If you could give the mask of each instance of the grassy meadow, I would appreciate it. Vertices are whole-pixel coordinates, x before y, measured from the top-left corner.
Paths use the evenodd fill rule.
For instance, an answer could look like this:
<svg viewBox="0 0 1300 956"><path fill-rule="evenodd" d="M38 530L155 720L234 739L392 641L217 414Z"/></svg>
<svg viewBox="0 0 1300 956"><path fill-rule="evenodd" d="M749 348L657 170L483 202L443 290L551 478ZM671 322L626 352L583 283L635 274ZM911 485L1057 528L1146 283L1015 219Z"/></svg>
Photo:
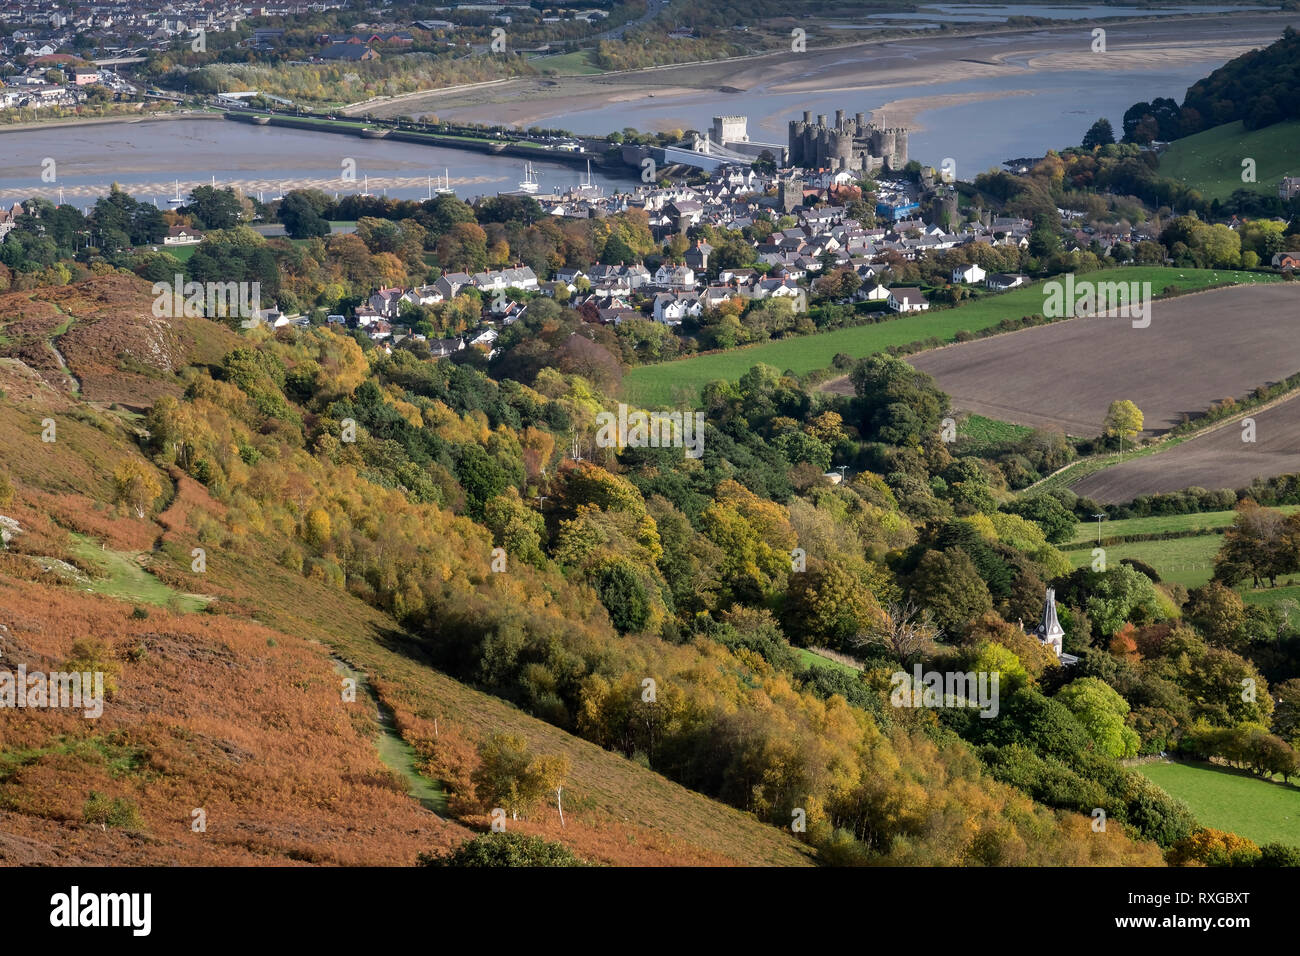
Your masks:
<svg viewBox="0 0 1300 956"><path fill-rule="evenodd" d="M1258 843L1280 842L1300 846L1300 788L1241 774L1209 764L1169 763L1140 764L1136 769L1174 797L1185 802L1201 825L1236 833Z"/></svg>
<svg viewBox="0 0 1300 956"><path fill-rule="evenodd" d="M1246 131L1240 121L1216 127L1172 142L1160 156L1159 174L1192 185L1207 199L1227 200L1237 188L1274 196L1282 176L1300 175L1300 120L1288 120L1254 131ZM1254 183L1242 181L1244 157L1256 160Z"/></svg>

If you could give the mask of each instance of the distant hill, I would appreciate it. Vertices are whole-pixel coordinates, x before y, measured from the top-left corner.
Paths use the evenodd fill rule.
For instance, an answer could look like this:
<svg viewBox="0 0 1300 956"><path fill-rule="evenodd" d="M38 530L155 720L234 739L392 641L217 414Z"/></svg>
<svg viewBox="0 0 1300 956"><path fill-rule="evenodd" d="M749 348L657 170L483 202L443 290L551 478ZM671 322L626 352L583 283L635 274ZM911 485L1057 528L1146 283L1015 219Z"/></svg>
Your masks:
<svg viewBox="0 0 1300 956"><path fill-rule="evenodd" d="M1123 119L1124 142L1148 143L1154 140L1172 141L1238 121L1246 130L1259 130L1280 122L1300 118L1300 102L1294 93L1300 85L1300 34L1289 26L1280 39L1267 47L1249 52L1232 60L1188 88L1181 107L1173 99L1162 98L1136 103L1125 112Z"/></svg>
<svg viewBox="0 0 1300 956"><path fill-rule="evenodd" d="M1185 128L1190 133L1235 120L1243 121L1247 129L1259 129L1286 119L1300 118L1300 103L1295 94L1300 85L1300 33L1288 26L1281 39L1265 48L1249 52L1229 62L1189 88L1182 106Z"/></svg>
<svg viewBox="0 0 1300 956"><path fill-rule="evenodd" d="M1300 175L1300 120L1289 120L1255 130L1247 130L1241 121L1225 124L1172 142L1160 156L1159 172L1162 176L1180 181L1197 189L1207 199L1227 200L1235 190L1243 189L1274 197L1281 177ZM1255 159L1255 183L1242 182L1242 161L1246 158Z"/></svg>

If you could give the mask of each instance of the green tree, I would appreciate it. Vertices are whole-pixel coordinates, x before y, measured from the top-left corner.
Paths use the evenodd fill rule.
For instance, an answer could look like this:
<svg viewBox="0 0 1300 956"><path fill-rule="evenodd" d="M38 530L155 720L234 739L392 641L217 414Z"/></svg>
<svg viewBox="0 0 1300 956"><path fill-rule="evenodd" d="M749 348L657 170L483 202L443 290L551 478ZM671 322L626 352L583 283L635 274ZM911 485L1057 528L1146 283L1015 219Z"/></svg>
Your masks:
<svg viewBox="0 0 1300 956"><path fill-rule="evenodd" d="M1063 603L1083 608L1097 635L1107 642L1127 621L1139 626L1167 618L1170 611L1168 604L1161 600L1151 579L1129 565L1119 564L1098 573L1086 567L1075 570L1057 585L1058 599Z"/></svg>
<svg viewBox="0 0 1300 956"><path fill-rule="evenodd" d="M303 191L293 190L280 201L278 214L288 236L293 239L303 239L328 236L331 230L329 224L322 216L320 212Z"/></svg>
<svg viewBox="0 0 1300 956"><path fill-rule="evenodd" d="M1098 678L1085 677L1076 679L1061 689L1056 696L1079 720L1096 744L1106 753L1114 757L1123 758L1136 756L1140 742L1138 734L1124 722L1130 706L1113 688Z"/></svg>
<svg viewBox="0 0 1300 956"><path fill-rule="evenodd" d="M918 444L923 438L937 433L941 418L948 405L948 396L939 389L930 375L915 369L901 359L892 356L877 354L859 363L849 375L857 396L861 427L864 436L895 445Z"/></svg>
<svg viewBox="0 0 1300 956"><path fill-rule="evenodd" d="M183 209L194 216L199 227L203 229L231 229L241 221L243 210L239 199L232 188L216 188L212 186L198 186L190 193L189 202Z"/></svg>
<svg viewBox="0 0 1300 956"><path fill-rule="evenodd" d="M418 861L420 866L435 867L578 867L591 865L561 844L548 841L541 838L515 832L478 834L447 854L420 854Z"/></svg>
<svg viewBox="0 0 1300 956"><path fill-rule="evenodd" d="M1038 524L1049 543L1057 544L1069 541L1073 536L1078 523L1077 517L1055 496L1048 494L1034 494L1017 500L1005 506L1005 510Z"/></svg>
<svg viewBox="0 0 1300 956"><path fill-rule="evenodd" d="M602 603L606 608L615 627L621 634L642 630L649 618L650 608L649 597L634 567L627 560L615 559L603 563L594 573L594 585Z"/></svg>
<svg viewBox="0 0 1300 956"><path fill-rule="evenodd" d="M1104 117L1094 122L1085 135L1082 142L1083 147L1089 149L1111 144L1115 142L1114 132L1110 121Z"/></svg>
<svg viewBox="0 0 1300 956"><path fill-rule="evenodd" d="M950 634L961 635L982 615L992 609L992 599L989 590L968 554L962 548L951 548L943 552L930 550L925 553L907 582L911 598L921 607L930 609L937 624Z"/></svg>

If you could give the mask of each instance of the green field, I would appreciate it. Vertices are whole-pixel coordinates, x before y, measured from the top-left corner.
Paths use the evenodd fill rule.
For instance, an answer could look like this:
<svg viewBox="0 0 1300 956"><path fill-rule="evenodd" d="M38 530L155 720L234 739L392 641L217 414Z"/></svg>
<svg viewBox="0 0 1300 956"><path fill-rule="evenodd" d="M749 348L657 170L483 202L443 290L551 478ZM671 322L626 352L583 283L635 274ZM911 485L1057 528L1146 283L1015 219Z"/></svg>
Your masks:
<svg viewBox="0 0 1300 956"><path fill-rule="evenodd" d="M571 53L533 58L530 63L544 72L553 72L559 75L595 75L605 72L592 61L593 50L583 50Z"/></svg>
<svg viewBox="0 0 1300 956"><path fill-rule="evenodd" d="M1253 131L1246 131L1240 121L1213 128L1175 141L1160 155L1159 174L1195 187L1208 200L1226 200L1237 188L1274 196L1282 176L1300 175L1300 120L1290 120ZM1255 159L1255 183L1242 182L1244 158Z"/></svg>
<svg viewBox="0 0 1300 956"><path fill-rule="evenodd" d="M1236 515L1236 511L1227 510L1192 514L1169 515L1102 521L1101 533L1103 538L1118 537L1129 535L1188 531L1223 528L1231 525ZM1095 542L1097 538L1097 521L1080 523L1070 543L1080 543ZM1288 515L1300 510L1300 506L1277 506L1273 509Z"/></svg>
<svg viewBox="0 0 1300 956"><path fill-rule="evenodd" d="M1182 584L1189 588L1200 586L1212 577L1214 559L1222 543L1220 535L1205 535L1194 537L1107 545L1105 549L1108 567L1118 565L1124 557L1150 564L1165 582ZM1064 552L1075 568L1089 566L1092 562L1092 550L1088 548Z"/></svg>
<svg viewBox="0 0 1300 956"><path fill-rule="evenodd" d="M125 601L170 608L180 613L199 611L209 603L210 598L201 595L185 594L170 587L143 569L131 553L103 549L92 537L72 533L71 552L96 567L103 576L91 579L86 588L92 592Z"/></svg>
<svg viewBox="0 0 1300 956"><path fill-rule="evenodd" d="M792 648L804 667L817 667L840 671L855 677L862 672L842 662L825 657L812 650L796 647Z"/></svg>
<svg viewBox="0 0 1300 956"><path fill-rule="evenodd" d="M1041 313L1045 302L1040 282L1030 286L983 298L955 308L932 311L880 323L779 340L676 361L632 368L623 379L627 399L650 408L697 402L701 387L717 379L735 381L760 362L799 374L828 367L836 354L844 352L858 359L893 346L935 337L950 343L960 329L974 332L995 326L1004 319ZM1271 281L1274 276L1241 272L1134 266L1105 271L1106 281L1151 282L1154 294L1174 283L1182 290L1191 291L1224 281Z"/></svg>
<svg viewBox="0 0 1300 956"><path fill-rule="evenodd" d="M1113 566L1125 558L1141 561L1153 567L1165 582L1181 584L1190 589L1205 584L1213 576L1213 561L1223 542L1222 533L1211 532L1201 535L1163 540L1107 544L1105 548L1108 565ZM1234 512L1224 511L1199 514L1132 519L1103 523L1103 536L1222 527L1231 523ZM1247 604L1271 607L1290 600L1300 607L1300 584L1294 576L1283 575L1277 588L1252 589L1247 582L1235 588ZM1075 569L1092 563L1092 549L1096 540L1096 524L1092 522L1080 526L1071 542L1060 547ZM1286 506L1276 509L1289 513L1299 510L1297 506Z"/></svg>
<svg viewBox="0 0 1300 956"><path fill-rule="evenodd" d="M187 262L193 255L199 244L189 244L191 245L172 246L164 247L163 251L181 263Z"/></svg>
<svg viewBox="0 0 1300 956"><path fill-rule="evenodd" d="M963 455L984 456L1019 440L1032 433L1033 429L1028 427L972 414L958 425L958 452Z"/></svg>
<svg viewBox="0 0 1300 956"><path fill-rule="evenodd" d="M1234 832L1259 844L1279 842L1300 846L1300 789L1238 774L1204 764L1148 763L1135 768L1172 796L1183 801L1202 826Z"/></svg>

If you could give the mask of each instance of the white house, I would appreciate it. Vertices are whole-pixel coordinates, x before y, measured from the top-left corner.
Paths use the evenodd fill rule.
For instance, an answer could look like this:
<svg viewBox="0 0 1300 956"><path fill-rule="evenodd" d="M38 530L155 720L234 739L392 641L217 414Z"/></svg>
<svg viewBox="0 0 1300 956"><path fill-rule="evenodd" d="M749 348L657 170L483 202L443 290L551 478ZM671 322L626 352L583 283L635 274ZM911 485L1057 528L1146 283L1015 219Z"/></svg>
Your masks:
<svg viewBox="0 0 1300 956"><path fill-rule="evenodd" d="M858 292L859 297L867 301L887 301L890 297L890 291L882 285L877 284L869 289L863 289Z"/></svg>
<svg viewBox="0 0 1300 956"><path fill-rule="evenodd" d="M991 274L985 280L986 287L995 291L1002 291L1022 286L1028 282L1028 276L1015 274Z"/></svg>
<svg viewBox="0 0 1300 956"><path fill-rule="evenodd" d="M691 293L661 293L654 298L653 315L655 320L666 325L675 325L680 324L683 318L689 316L699 316L703 310L699 297Z"/></svg>
<svg viewBox="0 0 1300 956"><path fill-rule="evenodd" d="M977 264L973 264L952 269L952 283L978 283L984 281L987 274L985 270Z"/></svg>
<svg viewBox="0 0 1300 956"><path fill-rule="evenodd" d="M654 275L654 284L670 288L687 289L693 288L695 284L695 271L686 265L674 266L664 263L659 268Z"/></svg>
<svg viewBox="0 0 1300 956"><path fill-rule="evenodd" d="M434 285L416 286L407 291L401 296L401 300L412 305L425 306L436 304L443 301L443 293Z"/></svg>
<svg viewBox="0 0 1300 956"><path fill-rule="evenodd" d="M925 311L929 310L929 302L918 288L895 288L890 291L887 301L890 309L896 312L907 313Z"/></svg>
<svg viewBox="0 0 1300 956"><path fill-rule="evenodd" d="M187 245L200 243L204 237L201 232L181 226L172 226L163 240L164 245Z"/></svg>
<svg viewBox="0 0 1300 956"><path fill-rule="evenodd" d="M530 266L519 267L475 274L472 278L472 284L481 290L500 290L513 287L523 290L537 290L539 281Z"/></svg>

